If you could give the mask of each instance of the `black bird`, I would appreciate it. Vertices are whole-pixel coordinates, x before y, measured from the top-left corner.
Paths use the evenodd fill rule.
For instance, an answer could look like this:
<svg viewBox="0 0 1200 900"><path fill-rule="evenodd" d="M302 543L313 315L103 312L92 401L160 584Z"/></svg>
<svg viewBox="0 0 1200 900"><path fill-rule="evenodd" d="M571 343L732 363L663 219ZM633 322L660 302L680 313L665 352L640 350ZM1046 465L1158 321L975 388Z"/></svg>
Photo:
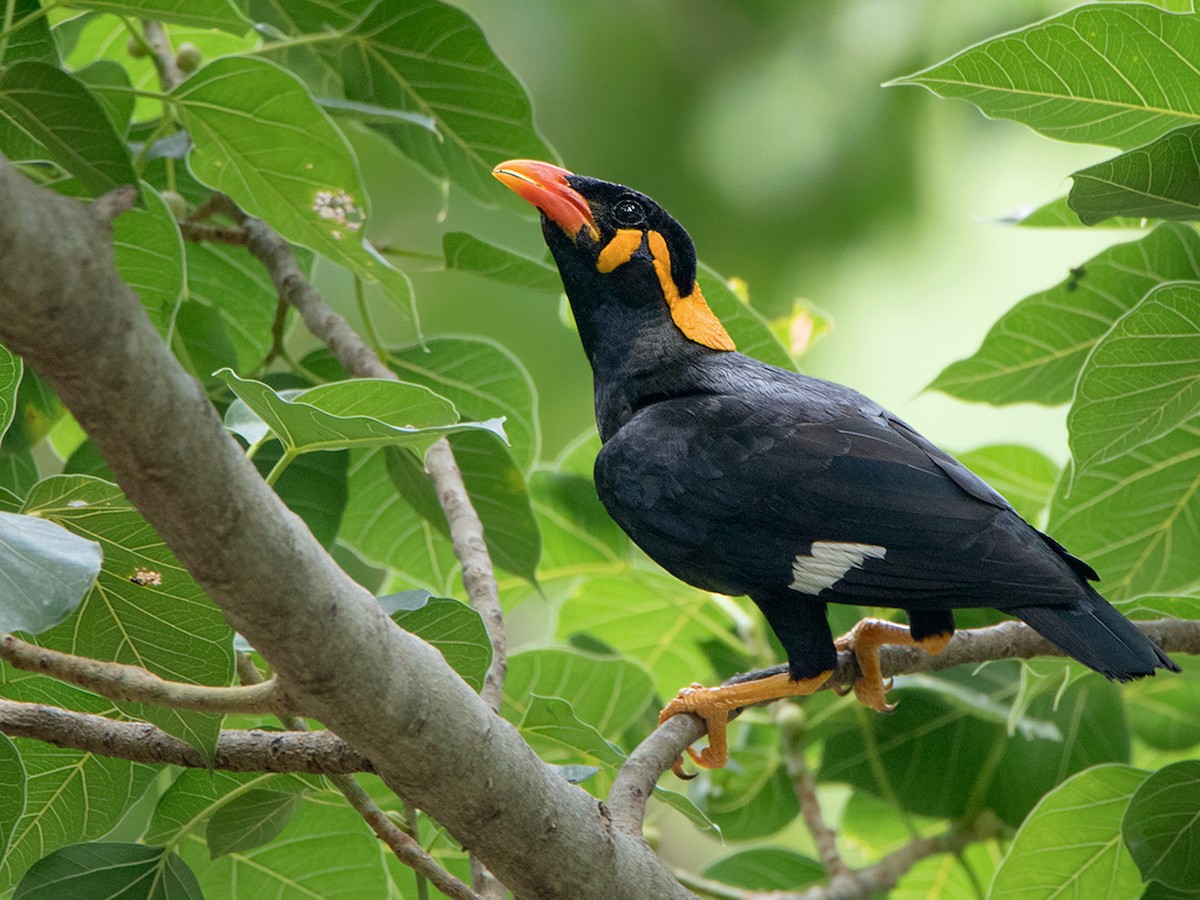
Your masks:
<svg viewBox="0 0 1200 900"><path fill-rule="evenodd" d="M596 417L603 446L595 462L596 491L610 514L643 551L677 577L704 590L752 597L788 653L788 673L719 688L687 687L663 712L663 718L690 711L706 720L710 747L692 757L704 767L724 766L727 711L770 699L811 693L829 678L839 649L854 649L863 676L855 687L862 703L888 710L878 656L880 644L914 644L939 653L954 633L954 608L992 607L1017 616L1082 664L1120 682L1178 666L1091 587L1095 570L1023 520L1001 495L882 406L847 387L775 367L737 353L727 332L707 305L696 282L696 254L688 233L648 196L623 186L579 175L543 162L516 159L495 167L494 176L541 211L543 234L559 269L594 377ZM835 643L826 618L827 602L895 607L906 611L909 627L867 618Z"/></svg>

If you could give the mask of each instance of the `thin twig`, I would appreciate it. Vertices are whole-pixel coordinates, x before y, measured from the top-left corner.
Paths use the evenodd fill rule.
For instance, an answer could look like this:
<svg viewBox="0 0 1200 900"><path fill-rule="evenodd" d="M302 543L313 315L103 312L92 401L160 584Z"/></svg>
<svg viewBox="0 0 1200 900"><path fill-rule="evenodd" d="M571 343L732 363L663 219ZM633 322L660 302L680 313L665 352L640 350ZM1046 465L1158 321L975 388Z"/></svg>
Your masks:
<svg viewBox="0 0 1200 900"><path fill-rule="evenodd" d="M799 803L802 817L811 836L827 875L833 880L851 872L838 850L836 832L826 823L817 794L817 783L806 761L802 727L790 719L779 722L781 731L780 739L784 749L787 772L792 781ZM788 707L776 707L783 710Z"/></svg>
<svg viewBox="0 0 1200 900"><path fill-rule="evenodd" d="M70 711L54 706L0 699L0 732L14 738L29 738L53 745L136 762L176 765L191 768L211 768L234 772L290 772L328 775L374 771L370 762L331 732L282 733L277 731L227 730L221 732L211 760L187 743L147 723L112 720L104 716Z"/></svg>
<svg viewBox="0 0 1200 900"><path fill-rule="evenodd" d="M102 195L94 200L89 207L92 214L105 221L111 221L131 209L136 205L139 196L137 188L132 185L122 185Z"/></svg>
<svg viewBox="0 0 1200 900"><path fill-rule="evenodd" d="M143 21L143 39L150 51L150 56L158 75L163 92L169 92L184 80L184 74L178 66L176 56L162 23L154 20Z"/></svg>
<svg viewBox="0 0 1200 900"><path fill-rule="evenodd" d="M186 240L198 243L207 242L238 246L245 246L249 240L249 236L243 227L216 225L208 223L185 220L179 223L181 235Z"/></svg>
<svg viewBox="0 0 1200 900"><path fill-rule="evenodd" d="M286 701L274 680L250 687L207 686L168 681L140 667L78 656L36 646L10 635L4 635L0 641L0 658L20 670L40 673L81 687L111 700L146 703L178 709L223 713L279 714L288 712Z"/></svg>

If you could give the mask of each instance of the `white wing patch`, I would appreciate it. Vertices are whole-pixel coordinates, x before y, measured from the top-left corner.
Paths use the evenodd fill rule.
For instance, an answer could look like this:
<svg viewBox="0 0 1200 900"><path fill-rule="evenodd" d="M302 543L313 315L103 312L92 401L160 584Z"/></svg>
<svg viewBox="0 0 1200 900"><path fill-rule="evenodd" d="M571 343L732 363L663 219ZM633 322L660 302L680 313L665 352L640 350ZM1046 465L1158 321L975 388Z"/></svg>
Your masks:
<svg viewBox="0 0 1200 900"><path fill-rule="evenodd" d="M816 595L838 582L852 569L861 568L867 558L884 559L887 551L884 546L846 542L818 541L813 543L809 555L798 554L791 564L794 578L789 587L802 593Z"/></svg>

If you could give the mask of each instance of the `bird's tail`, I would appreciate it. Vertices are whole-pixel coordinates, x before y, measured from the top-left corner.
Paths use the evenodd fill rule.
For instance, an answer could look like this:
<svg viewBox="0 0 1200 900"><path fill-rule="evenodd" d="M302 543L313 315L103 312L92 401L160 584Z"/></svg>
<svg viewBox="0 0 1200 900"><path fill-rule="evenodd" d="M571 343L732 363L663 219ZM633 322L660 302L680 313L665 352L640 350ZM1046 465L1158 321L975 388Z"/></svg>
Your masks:
<svg viewBox="0 0 1200 900"><path fill-rule="evenodd" d="M1024 621L1066 653L1087 666L1114 680L1125 681L1153 674L1157 667L1179 672L1178 665L1089 585L1084 585L1089 596L1079 605L1058 607L1038 606L1011 608L1006 610Z"/></svg>

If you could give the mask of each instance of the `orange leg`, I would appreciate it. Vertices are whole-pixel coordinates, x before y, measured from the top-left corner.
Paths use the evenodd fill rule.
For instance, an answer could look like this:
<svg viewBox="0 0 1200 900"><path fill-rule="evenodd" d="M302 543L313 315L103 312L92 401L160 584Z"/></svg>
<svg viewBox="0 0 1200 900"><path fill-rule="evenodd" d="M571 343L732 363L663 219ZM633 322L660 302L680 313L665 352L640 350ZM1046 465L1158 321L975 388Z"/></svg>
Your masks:
<svg viewBox="0 0 1200 900"><path fill-rule="evenodd" d="M854 653L863 677L855 682L854 689L859 702L863 705L881 712L891 711L895 706L886 702L886 692L891 686L890 679L885 685L881 672L879 648L885 645L917 646L934 655L941 653L952 637L952 633L931 635L921 640L913 639L908 626L877 619L867 618L860 621L846 634L836 639L835 646L839 651L850 650Z"/></svg>
<svg viewBox="0 0 1200 900"><path fill-rule="evenodd" d="M691 713L703 719L706 724L709 746L699 753L689 746L688 753L696 764L704 768L723 768L728 760L726 736L728 717L731 711L757 704L787 697L810 695L829 679L831 671L809 679L793 682L786 673L774 675L751 681L711 688L698 684L682 689L677 697L660 712L659 725L678 714ZM680 778L694 777L683 775L681 757L672 768Z"/></svg>

